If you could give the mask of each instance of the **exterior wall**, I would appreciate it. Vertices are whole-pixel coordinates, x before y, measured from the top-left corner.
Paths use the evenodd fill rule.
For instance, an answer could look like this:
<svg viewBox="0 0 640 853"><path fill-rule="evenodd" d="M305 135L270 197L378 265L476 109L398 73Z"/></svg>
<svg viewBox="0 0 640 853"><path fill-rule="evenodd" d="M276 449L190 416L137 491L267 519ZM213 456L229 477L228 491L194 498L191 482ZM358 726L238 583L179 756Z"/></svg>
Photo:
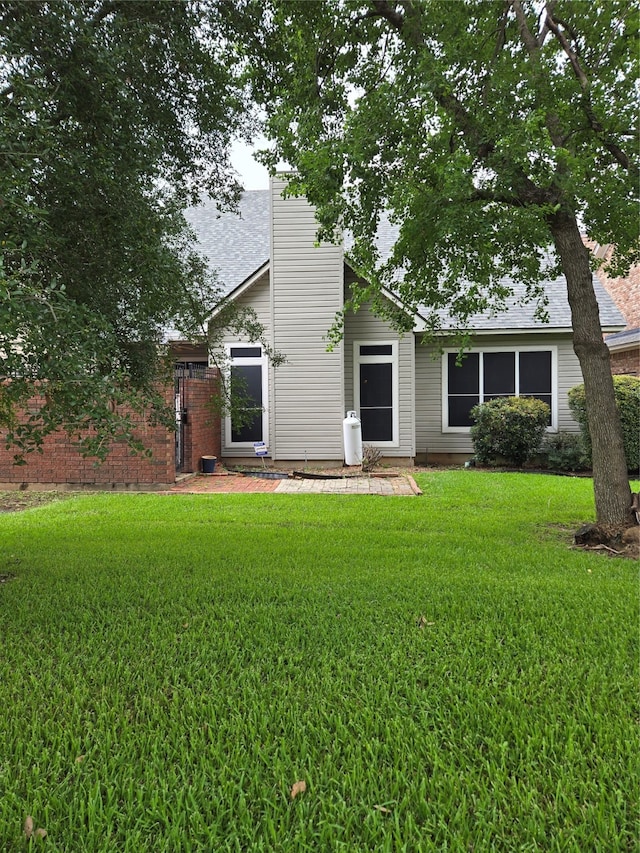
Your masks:
<svg viewBox="0 0 640 853"><path fill-rule="evenodd" d="M287 181L277 178L271 182L271 301L272 343L275 350L285 355L287 361L274 372L270 398L272 428L269 441L272 459L321 460L343 458L342 423L345 411L343 381L344 369L343 346L339 345L331 352L327 352L326 335L343 303L343 247L324 243L316 246L317 223L313 209L304 198L281 198Z"/></svg>
<svg viewBox="0 0 640 853"><path fill-rule="evenodd" d="M387 447L381 448L385 457L415 457L415 383L414 336L410 333L399 338L398 333L385 321L372 314L369 304L363 304L356 314L348 314L345 319L345 401L347 410L355 409L354 374L354 341L398 341L398 377L399 437L398 446L393 448Z"/></svg>
<svg viewBox="0 0 640 853"><path fill-rule="evenodd" d="M265 272L247 291L237 298L236 303L239 307L250 308L255 311L257 320L263 327L266 340L270 340L272 336L270 281L269 272ZM229 446L227 442L227 432L224 418L221 427L221 443L220 454L215 454L233 460L245 459L248 449ZM269 424L269 436L274 435L273 410L270 402L273 398L273 390L274 370L270 365L268 369L269 379L269 390L267 403ZM236 343L250 343L246 337L233 336L228 331L223 336L223 343L228 345Z"/></svg>
<svg viewBox="0 0 640 853"><path fill-rule="evenodd" d="M640 329L640 265L635 265L629 271L628 276L613 278L605 274L603 270L598 270L598 277L625 318L626 330L635 330ZM614 375L621 374L640 375L640 348L636 342L630 342L625 346L621 346L619 341L612 342L611 359L611 370ZM608 261L612 256L615 248L610 245L601 246L590 241L585 241L587 246L596 258ZM611 334L604 337L611 338Z"/></svg>
<svg viewBox="0 0 640 853"><path fill-rule="evenodd" d="M201 457L207 455L221 456L221 419L211 405L213 396L217 388L217 372L212 370L203 378L188 378L184 382L183 404L187 412L187 419L184 429L184 461L182 473L199 472L201 467Z"/></svg>
<svg viewBox="0 0 640 853"><path fill-rule="evenodd" d="M610 353L611 365L611 370L614 375L625 374L636 376L640 376L640 349L637 345L632 348L624 350L615 350Z"/></svg>
<svg viewBox="0 0 640 853"><path fill-rule="evenodd" d="M627 328L631 329L640 327L640 265L635 265L625 277L611 278L601 270L597 272L598 277L612 298L625 319ZM587 241L587 245L597 258L609 260L613 254L613 249L612 245L602 246L597 246Z"/></svg>
<svg viewBox="0 0 640 853"><path fill-rule="evenodd" d="M16 466L13 461L14 451L4 447L4 433L0 433L0 488L38 488L83 487L106 488L162 488L174 484L176 477L175 454L175 433L161 426L152 426L140 419L138 434L144 443L152 452L152 458L130 452L124 443L115 442L105 462L97 466L95 458L83 458L63 431L45 437L42 453L34 452L26 456L27 465ZM201 455L220 455L220 440L219 419L214 417L208 404L215 389L216 379L212 377L206 379L185 379L185 400L189 415L185 435L185 470L198 471ZM168 405L173 406L173 385L166 388L165 398ZM34 398L33 405L38 405L38 398Z"/></svg>
<svg viewBox="0 0 640 853"><path fill-rule="evenodd" d="M26 488L30 485L35 488L56 487L63 485L78 487L84 486L121 488L147 486L165 486L175 481L175 435L160 426L149 426L140 421L139 433L146 446L152 450L153 456L149 459L139 454L133 455L124 444L115 442L104 464L95 466L96 458L83 458L63 431L45 437L42 453L34 452L26 455L27 464L19 466L13 464L14 451L5 449L3 442L0 447L0 485L7 488L16 487ZM172 405L172 388L167 388L166 398L167 404ZM33 399L34 406L38 404L38 398ZM0 434L0 443L4 438L4 434Z"/></svg>
<svg viewBox="0 0 640 853"><path fill-rule="evenodd" d="M422 459L441 459L451 454L473 455L473 447L469 433L442 432L442 360L435 347L422 345L416 337L416 457ZM569 389L583 381L578 361L573 351L570 335L537 334L533 335L497 335L477 336L473 343L478 347L509 347L549 345L557 348L558 394L558 430L577 432L578 427L569 410L567 394Z"/></svg>

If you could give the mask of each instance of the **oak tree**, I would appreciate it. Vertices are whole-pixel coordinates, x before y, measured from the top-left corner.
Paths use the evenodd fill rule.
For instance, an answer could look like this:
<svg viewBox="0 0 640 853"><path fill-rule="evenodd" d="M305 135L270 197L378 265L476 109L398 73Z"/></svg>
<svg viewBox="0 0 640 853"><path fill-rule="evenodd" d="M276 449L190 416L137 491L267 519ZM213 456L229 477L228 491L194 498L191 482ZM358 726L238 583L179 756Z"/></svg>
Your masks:
<svg viewBox="0 0 640 853"><path fill-rule="evenodd" d="M214 278L196 252L183 212L204 194L218 199L221 205L233 204L239 190L228 156L232 137L247 130L246 113L233 59L220 29L217 3L210 4L205 15L197 2L123 2L119 0L69 0L22 2L0 1L0 422L19 455L39 445L44 435L60 427L83 439L85 452L104 456L116 435L133 441L131 412L154 412L171 426L171 413L164 411L155 380L163 374L163 336L170 325L193 333L220 294Z"/></svg>
<svg viewBox="0 0 640 853"><path fill-rule="evenodd" d="M441 307L457 317L462 330L471 313L501 303L506 293L497 283L505 273L526 284L530 298L540 298L540 281L557 271L565 277L572 319L574 348L584 376L589 428L592 440L595 501L598 521L618 524L629 520L631 498L607 349L603 339L592 276L592 261L581 235L618 247L612 265L619 275L638 257L638 152L637 148L638 16L635 2L579 0L458 0L329 0L325 2L247 1L241 5L248 34L252 32L253 92L265 112L267 129L276 146L264 158L273 167L282 159L298 172L291 191L305 193L316 206L326 235L339 226L353 232L352 260L378 293L385 283L397 290L407 306L428 305L434 309L433 329ZM385 213L399 231L390 259L379 258L375 236Z"/></svg>

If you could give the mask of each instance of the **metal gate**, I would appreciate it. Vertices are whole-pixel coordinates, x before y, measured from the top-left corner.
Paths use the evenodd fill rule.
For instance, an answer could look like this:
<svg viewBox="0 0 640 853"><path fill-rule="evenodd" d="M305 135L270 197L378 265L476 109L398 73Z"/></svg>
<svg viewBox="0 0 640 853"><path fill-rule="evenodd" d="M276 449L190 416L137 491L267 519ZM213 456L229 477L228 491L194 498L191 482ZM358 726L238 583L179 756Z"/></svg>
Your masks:
<svg viewBox="0 0 640 853"><path fill-rule="evenodd" d="M185 381L188 374L186 369L182 367L176 367L175 373L174 396L174 408L176 425L175 436L175 463L176 473L183 473L185 458L185 429L187 417L185 391Z"/></svg>
<svg viewBox="0 0 640 853"><path fill-rule="evenodd" d="M185 455L186 445L185 436L189 418L187 402L187 379L206 379L209 372L206 362L176 363L174 373L174 407L176 427L175 434L175 461L176 473L190 473L184 471L185 465Z"/></svg>

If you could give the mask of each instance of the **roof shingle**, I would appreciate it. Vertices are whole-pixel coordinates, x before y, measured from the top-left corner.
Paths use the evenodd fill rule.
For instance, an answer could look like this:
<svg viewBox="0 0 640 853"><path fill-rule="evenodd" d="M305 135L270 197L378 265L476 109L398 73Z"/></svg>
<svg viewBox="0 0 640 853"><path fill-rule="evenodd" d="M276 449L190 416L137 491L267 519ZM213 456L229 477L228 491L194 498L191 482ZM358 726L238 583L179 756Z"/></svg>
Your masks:
<svg viewBox="0 0 640 853"><path fill-rule="evenodd" d="M188 211L187 218L198 238L198 247L216 272L225 292L229 292L241 284L270 259L270 194L267 189L244 192L237 213L221 212L214 202L208 201ZM514 292L506 301L504 309L498 312L482 312L471 317L468 324L471 330L491 331L571 329L571 317L564 278L557 278L544 283L548 304L549 323L544 323L535 316L536 302L525 301L525 286L505 277L500 281ZM624 319L598 278L594 274L594 286L599 305L602 328L614 331L625 326ZM379 231L378 246L381 258L388 257L397 233L394 227L385 222ZM441 316L442 328L455 328L455 323L449 318ZM429 309L424 305L420 313L429 314Z"/></svg>

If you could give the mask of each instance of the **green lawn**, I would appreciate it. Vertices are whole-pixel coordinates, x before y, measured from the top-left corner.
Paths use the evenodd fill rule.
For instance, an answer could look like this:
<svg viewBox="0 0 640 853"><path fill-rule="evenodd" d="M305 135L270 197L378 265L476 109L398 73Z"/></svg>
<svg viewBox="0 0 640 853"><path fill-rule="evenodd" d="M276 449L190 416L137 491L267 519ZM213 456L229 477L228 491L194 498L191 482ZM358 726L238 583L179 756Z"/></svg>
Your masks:
<svg viewBox="0 0 640 853"><path fill-rule="evenodd" d="M592 515L592 485L587 479L450 470L417 476L424 497L255 495L165 496L129 494L80 497L0 517L0 587L0 851L207 851L619 851L638 850L638 564L570 549L570 531ZM26 814L47 831L45 842L25 842L22 828ZM303 779L307 790L291 800L290 787Z"/></svg>

